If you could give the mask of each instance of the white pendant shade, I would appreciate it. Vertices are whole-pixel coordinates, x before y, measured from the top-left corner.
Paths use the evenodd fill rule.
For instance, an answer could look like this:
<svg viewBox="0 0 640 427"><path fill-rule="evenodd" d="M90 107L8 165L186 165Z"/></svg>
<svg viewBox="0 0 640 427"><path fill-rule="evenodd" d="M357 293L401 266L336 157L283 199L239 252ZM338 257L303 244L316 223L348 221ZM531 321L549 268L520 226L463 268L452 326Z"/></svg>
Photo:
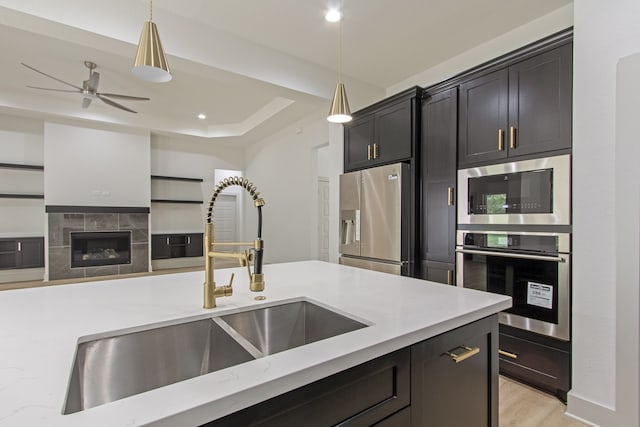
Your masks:
<svg viewBox="0 0 640 427"><path fill-rule="evenodd" d="M152 82L167 82L171 80L172 76L161 43L158 31L154 22L150 21L145 21L141 34L132 73L140 79Z"/></svg>

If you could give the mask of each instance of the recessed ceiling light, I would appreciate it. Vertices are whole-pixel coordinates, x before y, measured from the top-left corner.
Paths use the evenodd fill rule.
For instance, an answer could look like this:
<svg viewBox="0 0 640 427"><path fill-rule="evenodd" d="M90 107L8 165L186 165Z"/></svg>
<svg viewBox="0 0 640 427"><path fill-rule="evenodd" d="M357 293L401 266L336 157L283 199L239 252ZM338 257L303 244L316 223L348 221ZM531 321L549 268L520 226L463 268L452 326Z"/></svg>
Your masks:
<svg viewBox="0 0 640 427"><path fill-rule="evenodd" d="M206 115L202 113L199 113L197 117L202 120L205 119L206 119Z"/></svg>
<svg viewBox="0 0 640 427"><path fill-rule="evenodd" d="M340 11L336 9L331 9L326 13L325 18L328 22L336 22L340 21L342 16Z"/></svg>

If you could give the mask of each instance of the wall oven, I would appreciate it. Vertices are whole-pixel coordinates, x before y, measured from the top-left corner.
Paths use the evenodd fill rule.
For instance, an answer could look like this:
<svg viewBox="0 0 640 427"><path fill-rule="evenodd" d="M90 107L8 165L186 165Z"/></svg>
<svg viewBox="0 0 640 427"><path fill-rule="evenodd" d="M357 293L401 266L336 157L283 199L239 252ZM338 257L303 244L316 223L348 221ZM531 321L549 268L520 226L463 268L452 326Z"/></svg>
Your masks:
<svg viewBox="0 0 640 427"><path fill-rule="evenodd" d="M570 198L570 155L557 156L498 164L458 170L458 224L498 224L567 225L571 224Z"/></svg>
<svg viewBox="0 0 640 427"><path fill-rule="evenodd" d="M563 233L459 230L456 237L456 284L462 287L512 296L513 306L500 314L500 323L567 341L570 339L570 233Z"/></svg>

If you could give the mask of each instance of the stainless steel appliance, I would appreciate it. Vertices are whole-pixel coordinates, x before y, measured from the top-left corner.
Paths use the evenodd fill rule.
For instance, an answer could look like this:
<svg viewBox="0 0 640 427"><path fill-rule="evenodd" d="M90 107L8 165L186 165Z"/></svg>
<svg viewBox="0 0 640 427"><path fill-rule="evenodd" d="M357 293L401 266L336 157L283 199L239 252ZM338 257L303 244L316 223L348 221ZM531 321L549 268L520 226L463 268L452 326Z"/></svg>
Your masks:
<svg viewBox="0 0 640 427"><path fill-rule="evenodd" d="M458 171L458 224L504 224L571 225L570 196L571 192L570 169L570 155L550 157L471 168Z"/></svg>
<svg viewBox="0 0 640 427"><path fill-rule="evenodd" d="M402 162L344 174L340 176L340 263L348 265L397 274L408 274L409 248L407 237L411 216L409 212L409 166Z"/></svg>
<svg viewBox="0 0 640 427"><path fill-rule="evenodd" d="M508 295L513 298L513 306L500 314L500 323L567 341L570 339L570 233L564 233L481 231L467 231L459 230L456 237L456 274L458 286Z"/></svg>

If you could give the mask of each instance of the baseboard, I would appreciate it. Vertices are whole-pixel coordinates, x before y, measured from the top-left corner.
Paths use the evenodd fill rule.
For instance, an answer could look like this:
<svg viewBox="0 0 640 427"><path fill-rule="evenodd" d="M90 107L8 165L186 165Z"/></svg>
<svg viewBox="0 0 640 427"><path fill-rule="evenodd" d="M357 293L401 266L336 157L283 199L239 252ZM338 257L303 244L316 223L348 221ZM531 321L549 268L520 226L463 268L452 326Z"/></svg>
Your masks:
<svg viewBox="0 0 640 427"><path fill-rule="evenodd" d="M568 394L566 415L588 425L596 427L604 427L621 425L616 418L617 412L613 409L599 404L577 395L571 391Z"/></svg>

